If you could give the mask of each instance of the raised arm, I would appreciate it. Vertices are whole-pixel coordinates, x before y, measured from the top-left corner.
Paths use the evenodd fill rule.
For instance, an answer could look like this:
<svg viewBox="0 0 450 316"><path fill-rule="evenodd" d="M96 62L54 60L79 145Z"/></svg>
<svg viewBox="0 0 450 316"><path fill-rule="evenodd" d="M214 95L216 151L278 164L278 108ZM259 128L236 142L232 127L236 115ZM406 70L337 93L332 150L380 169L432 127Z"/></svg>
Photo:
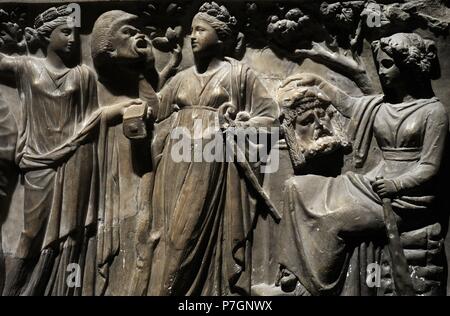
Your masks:
<svg viewBox="0 0 450 316"><path fill-rule="evenodd" d="M175 77L171 78L157 94L159 99L159 109L153 109L153 115L156 119L156 123L164 120L167 118L174 112L175 108L174 100L180 86L180 82L183 81L184 75L183 77L183 72L179 72Z"/></svg>

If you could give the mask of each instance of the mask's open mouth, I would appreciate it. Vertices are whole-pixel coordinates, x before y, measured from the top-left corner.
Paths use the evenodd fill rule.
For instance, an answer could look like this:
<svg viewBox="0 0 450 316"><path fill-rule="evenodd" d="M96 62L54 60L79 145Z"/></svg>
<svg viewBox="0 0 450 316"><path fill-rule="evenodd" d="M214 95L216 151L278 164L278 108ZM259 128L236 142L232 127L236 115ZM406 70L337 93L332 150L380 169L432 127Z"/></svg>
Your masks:
<svg viewBox="0 0 450 316"><path fill-rule="evenodd" d="M144 39L138 39L136 42L136 48L140 49L144 49L148 47L148 44L146 40Z"/></svg>

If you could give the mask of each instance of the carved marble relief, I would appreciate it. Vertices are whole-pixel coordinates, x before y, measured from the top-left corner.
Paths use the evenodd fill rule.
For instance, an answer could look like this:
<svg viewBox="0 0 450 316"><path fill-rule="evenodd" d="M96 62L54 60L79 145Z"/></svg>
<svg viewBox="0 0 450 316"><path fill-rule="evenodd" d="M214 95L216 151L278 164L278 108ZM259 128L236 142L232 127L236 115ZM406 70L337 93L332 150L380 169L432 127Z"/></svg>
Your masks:
<svg viewBox="0 0 450 316"><path fill-rule="evenodd" d="M28 4L0 2L0 290L3 295L250 295L254 296L353 295L446 295L448 262L445 253L450 204L445 200L449 149L447 145L450 72L448 36L450 29L450 9L446 1L240 1L219 3L196 0L175 2L82 0L77 3L58 1Z"/></svg>

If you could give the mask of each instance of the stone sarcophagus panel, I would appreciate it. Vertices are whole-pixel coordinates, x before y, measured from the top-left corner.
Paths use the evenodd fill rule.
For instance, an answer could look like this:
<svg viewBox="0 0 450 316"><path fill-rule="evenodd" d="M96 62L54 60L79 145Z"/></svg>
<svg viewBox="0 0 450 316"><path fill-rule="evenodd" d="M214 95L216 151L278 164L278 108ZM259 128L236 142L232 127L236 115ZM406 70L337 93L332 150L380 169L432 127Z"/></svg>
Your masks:
<svg viewBox="0 0 450 316"><path fill-rule="evenodd" d="M441 0L389 1L199 1L109 1L103 0L55 1L0 1L0 290L3 295L280 295L447 295L447 261L445 254L450 205L446 198L450 161L447 135L450 88L450 3Z"/></svg>

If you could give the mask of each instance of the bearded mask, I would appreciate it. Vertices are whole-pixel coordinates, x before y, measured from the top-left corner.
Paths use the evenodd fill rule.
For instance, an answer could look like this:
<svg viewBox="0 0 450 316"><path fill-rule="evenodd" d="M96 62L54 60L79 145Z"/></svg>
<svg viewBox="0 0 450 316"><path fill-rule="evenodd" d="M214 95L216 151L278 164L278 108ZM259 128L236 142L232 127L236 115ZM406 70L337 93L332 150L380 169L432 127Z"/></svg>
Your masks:
<svg viewBox="0 0 450 316"><path fill-rule="evenodd" d="M313 158L331 153L338 149L348 147L349 143L338 117L337 112L326 95L316 87L302 87L297 80L289 80L289 77L278 91L278 99L282 112L282 128L295 171L304 166L308 160Z"/></svg>

